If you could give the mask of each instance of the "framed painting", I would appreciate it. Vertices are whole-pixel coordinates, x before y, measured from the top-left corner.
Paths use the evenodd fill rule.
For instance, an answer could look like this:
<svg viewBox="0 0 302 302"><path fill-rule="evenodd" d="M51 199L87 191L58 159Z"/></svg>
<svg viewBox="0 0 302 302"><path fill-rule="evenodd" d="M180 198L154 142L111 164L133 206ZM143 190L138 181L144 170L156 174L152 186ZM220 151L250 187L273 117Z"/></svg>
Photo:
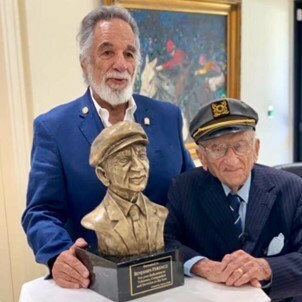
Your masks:
<svg viewBox="0 0 302 302"><path fill-rule="evenodd" d="M182 112L184 125L183 130L183 137L187 148L195 159L195 145L189 135L189 123L198 111L201 105L208 100L224 97L232 97L239 98L240 84L240 30L241 0L154 0L150 1L138 0L103 0L103 4L116 4L127 8L135 19L139 28L142 59L140 68L135 86L135 92L160 100L171 102L179 106Z"/></svg>

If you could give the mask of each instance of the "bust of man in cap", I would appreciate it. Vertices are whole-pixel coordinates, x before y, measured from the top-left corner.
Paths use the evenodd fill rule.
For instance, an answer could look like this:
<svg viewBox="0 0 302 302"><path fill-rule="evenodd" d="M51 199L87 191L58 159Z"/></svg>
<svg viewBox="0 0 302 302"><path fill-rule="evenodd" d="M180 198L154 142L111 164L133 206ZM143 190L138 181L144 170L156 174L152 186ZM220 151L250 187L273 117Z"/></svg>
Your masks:
<svg viewBox="0 0 302 302"><path fill-rule="evenodd" d="M105 255L120 256L134 255L158 251L164 247L163 232L164 223L168 213L166 208L152 202L145 196L142 193L146 186L149 172L149 162L147 157L146 148L148 141L146 134L140 125L131 121L123 121L103 130L94 141L91 147L90 158L90 165L94 167L97 176L108 189L106 194L100 205L84 217L81 222L83 226L96 232L100 252Z"/></svg>

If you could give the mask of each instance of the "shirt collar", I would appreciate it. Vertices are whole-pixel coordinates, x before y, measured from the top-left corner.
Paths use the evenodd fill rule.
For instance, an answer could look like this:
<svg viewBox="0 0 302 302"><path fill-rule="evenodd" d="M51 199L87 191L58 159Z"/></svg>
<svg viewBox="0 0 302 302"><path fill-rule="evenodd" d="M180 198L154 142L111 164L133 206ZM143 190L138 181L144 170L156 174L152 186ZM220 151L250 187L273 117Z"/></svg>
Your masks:
<svg viewBox="0 0 302 302"><path fill-rule="evenodd" d="M142 212L146 215L146 211L145 207L142 193L139 193L138 196L137 200L135 203L131 203L131 202L121 197L112 191L108 189L108 192L111 198L112 199L114 200L121 210L125 216L127 216L133 204L136 204Z"/></svg>
<svg viewBox="0 0 302 302"><path fill-rule="evenodd" d="M250 187L251 185L251 173L250 171L248 178L244 184L236 194L239 195L243 202L248 203ZM231 190L231 189L226 185L222 183L221 182L224 191L227 197Z"/></svg>
<svg viewBox="0 0 302 302"><path fill-rule="evenodd" d="M98 104L93 95L93 93L91 87L89 87L91 97L95 107L103 123L104 127L108 127L112 125L109 121L109 111ZM135 121L134 114L137 108L137 106L133 97L132 96L129 100L128 107L126 110L125 114L124 119L125 120Z"/></svg>

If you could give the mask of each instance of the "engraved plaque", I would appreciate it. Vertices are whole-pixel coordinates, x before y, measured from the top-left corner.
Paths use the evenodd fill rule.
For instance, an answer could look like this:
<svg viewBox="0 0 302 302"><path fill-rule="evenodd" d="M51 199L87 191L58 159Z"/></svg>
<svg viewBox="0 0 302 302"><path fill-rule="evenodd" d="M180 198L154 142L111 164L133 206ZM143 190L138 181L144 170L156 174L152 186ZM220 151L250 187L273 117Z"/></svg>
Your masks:
<svg viewBox="0 0 302 302"><path fill-rule="evenodd" d="M166 250L152 254L128 257L113 257L103 256L96 251L91 251L79 248L76 251L77 256L86 266L90 271L91 281L90 288L104 296L114 301L121 302L130 300L179 286L184 285L184 278L182 258L179 250Z"/></svg>

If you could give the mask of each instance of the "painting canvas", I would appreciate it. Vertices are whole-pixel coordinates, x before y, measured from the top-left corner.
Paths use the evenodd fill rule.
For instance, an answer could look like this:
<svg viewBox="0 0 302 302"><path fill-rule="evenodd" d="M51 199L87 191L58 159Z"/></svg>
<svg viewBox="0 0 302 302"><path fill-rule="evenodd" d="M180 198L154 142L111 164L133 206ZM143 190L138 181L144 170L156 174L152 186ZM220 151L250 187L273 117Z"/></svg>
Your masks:
<svg viewBox="0 0 302 302"><path fill-rule="evenodd" d="M183 114L184 126L183 132L185 141L189 140L188 127L189 123L197 112L201 104L210 99L214 99L226 96L226 74L227 58L226 27L227 17L223 15L196 14L192 13L146 10L130 10L137 22L140 29L141 42L142 64L135 87L135 91L154 98L171 102L179 106Z"/></svg>

